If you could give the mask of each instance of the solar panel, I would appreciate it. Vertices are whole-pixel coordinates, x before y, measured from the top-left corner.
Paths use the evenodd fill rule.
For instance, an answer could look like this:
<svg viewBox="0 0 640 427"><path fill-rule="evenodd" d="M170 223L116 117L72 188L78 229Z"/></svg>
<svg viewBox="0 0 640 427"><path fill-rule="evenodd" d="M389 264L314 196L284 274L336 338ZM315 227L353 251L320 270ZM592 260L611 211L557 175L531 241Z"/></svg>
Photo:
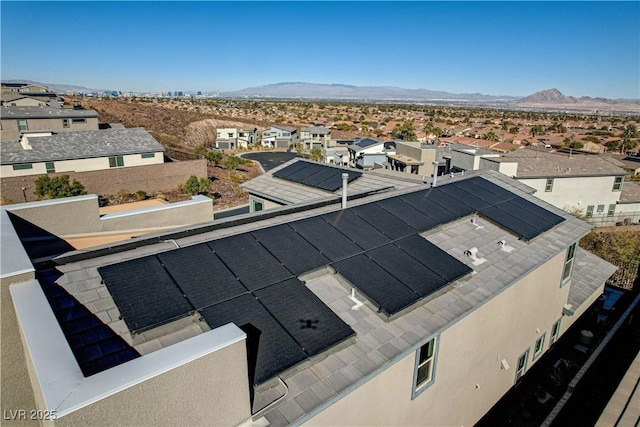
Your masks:
<svg viewBox="0 0 640 427"><path fill-rule="evenodd" d="M247 292L245 288L212 251L205 243L158 254L158 257L164 266L194 307L198 309L235 297Z"/></svg>
<svg viewBox="0 0 640 427"><path fill-rule="evenodd" d="M534 226L528 224L512 215L507 211L502 209L498 205L481 210L480 213L487 218L499 224L506 229L519 236L528 240L532 239L540 234L540 230Z"/></svg>
<svg viewBox="0 0 640 427"><path fill-rule="evenodd" d="M519 196L505 189L500 186L480 177L474 177L466 181L468 181L471 184L479 187L487 191L503 201L509 200Z"/></svg>
<svg viewBox="0 0 640 427"><path fill-rule="evenodd" d="M459 261L419 235L414 235L393 243L409 255L443 278L447 283L452 282L471 272L471 268Z"/></svg>
<svg viewBox="0 0 640 427"><path fill-rule="evenodd" d="M285 370L294 366L308 357L293 339L255 298L252 294L246 294L241 296L201 310L201 314L211 328L216 328L233 322L247 334L247 340L250 376L254 385L259 385L272 378Z"/></svg>
<svg viewBox="0 0 640 427"><path fill-rule="evenodd" d="M392 315L416 302L420 297L412 291L389 273L366 256L361 254L345 260L333 263L333 267L339 273L372 302L387 314Z"/></svg>
<svg viewBox="0 0 640 427"><path fill-rule="evenodd" d="M289 224L292 228L332 261L336 261L362 252L362 249L355 244L344 235L330 225L320 217L315 217L307 219L293 222Z"/></svg>
<svg viewBox="0 0 640 427"><path fill-rule="evenodd" d="M459 218L459 216L441 206L429 199L430 190L424 190L419 192L406 194L399 197L405 202L422 213L434 219L438 225L445 224Z"/></svg>
<svg viewBox="0 0 640 427"><path fill-rule="evenodd" d="M326 221L362 248L366 250L390 242L389 238L383 235L371 225L347 209L342 210L322 215Z"/></svg>
<svg viewBox="0 0 640 427"><path fill-rule="evenodd" d="M345 173L349 174L347 181L348 183L360 177L363 173L356 171L352 171L325 165L302 161L298 161L290 165L273 173L274 177L280 178L332 192L334 192L342 186L342 174Z"/></svg>
<svg viewBox="0 0 640 427"><path fill-rule="evenodd" d="M291 273L272 255L263 247L248 233L241 234L217 240L211 241L207 243L215 252L236 277L239 278L243 285L249 290L253 290L273 284L292 277Z"/></svg>
<svg viewBox="0 0 640 427"><path fill-rule="evenodd" d="M460 202L470 207L475 211L477 211L481 209L493 205L490 202L480 196L478 192L468 186L468 188L464 187L464 182L448 184L444 187L446 193ZM488 194L491 194L478 187L474 187ZM502 202L501 198L498 202Z"/></svg>
<svg viewBox="0 0 640 427"><path fill-rule="evenodd" d="M328 259L313 246L286 224L259 230L251 233L256 239L290 271L295 275L299 275L305 272L321 267L330 263Z"/></svg>
<svg viewBox="0 0 640 427"><path fill-rule="evenodd" d="M369 251L365 254L377 264L399 280L408 287L420 297L425 297L440 289L449 283L444 278L438 275L424 265L401 250L393 244L389 244Z"/></svg>
<svg viewBox="0 0 640 427"><path fill-rule="evenodd" d="M301 282L296 279L291 279L254 292L258 299L277 321L293 338L310 357L315 355L355 335L354 331Z"/></svg>
<svg viewBox="0 0 640 427"><path fill-rule="evenodd" d="M378 203L368 203L368 204L355 207L348 209L366 221L370 224L393 240L415 233L415 230L404 222L401 219L385 210Z"/></svg>
<svg viewBox="0 0 640 427"><path fill-rule="evenodd" d="M431 190L428 194L429 200L436 203L454 214L458 218L473 214L476 210L474 209L448 194L447 194L446 186L444 187L439 187Z"/></svg>
<svg viewBox="0 0 640 427"><path fill-rule="evenodd" d="M517 197L513 199L512 198L511 203L525 210L529 214L541 219L552 226L554 226L564 221L564 218L556 214L545 209L540 206L521 197Z"/></svg>
<svg viewBox="0 0 640 427"><path fill-rule="evenodd" d="M98 268L98 271L112 296L122 316L130 330L134 333L162 324L186 315L193 309L161 264L155 256L148 256Z"/></svg>
<svg viewBox="0 0 640 427"><path fill-rule="evenodd" d="M423 232L440 224L437 221L414 208L399 197L394 197L392 198L378 201L377 204L409 225L415 230L419 232Z"/></svg>
<svg viewBox="0 0 640 427"><path fill-rule="evenodd" d="M517 199L513 199L496 206L499 207L498 208L507 212L537 230L538 234L551 228L554 224L551 223L537 216L530 211L519 206L515 201Z"/></svg>

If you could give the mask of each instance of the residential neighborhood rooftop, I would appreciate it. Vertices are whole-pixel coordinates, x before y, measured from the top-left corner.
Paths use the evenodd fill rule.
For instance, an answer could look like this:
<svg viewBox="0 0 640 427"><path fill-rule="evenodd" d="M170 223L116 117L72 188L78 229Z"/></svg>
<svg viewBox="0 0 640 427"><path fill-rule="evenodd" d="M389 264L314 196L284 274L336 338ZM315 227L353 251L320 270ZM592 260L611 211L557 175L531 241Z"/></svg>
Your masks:
<svg viewBox="0 0 640 427"><path fill-rule="evenodd" d="M614 175L624 176L626 172L618 166L601 156L584 154L577 154L551 153L529 149L524 149L505 154L501 158L491 159L498 162L518 162L517 178L534 177L591 176Z"/></svg>
<svg viewBox="0 0 640 427"><path fill-rule="evenodd" d="M52 118L98 118L98 114L95 110L74 109L47 107L28 107L4 106L0 108L2 119L14 119L27 118L31 119ZM31 98L35 96L30 93Z"/></svg>

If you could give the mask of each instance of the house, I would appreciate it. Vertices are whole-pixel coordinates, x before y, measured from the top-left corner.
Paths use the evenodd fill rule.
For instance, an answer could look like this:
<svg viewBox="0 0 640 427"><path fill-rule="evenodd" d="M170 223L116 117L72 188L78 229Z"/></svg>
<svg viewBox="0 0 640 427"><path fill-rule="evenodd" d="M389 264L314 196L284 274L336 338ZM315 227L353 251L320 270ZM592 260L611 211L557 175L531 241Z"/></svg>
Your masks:
<svg viewBox="0 0 640 427"><path fill-rule="evenodd" d="M362 171L336 165L332 165L295 158L240 185L249 195L250 212L254 212L299 204L313 203L323 200L336 200L341 197L343 189L342 174L348 174L347 189L347 196L352 197L365 194L404 188L417 185L423 185L422 179L412 178L400 173L385 173L392 171L377 170Z"/></svg>
<svg viewBox="0 0 640 427"><path fill-rule="evenodd" d="M216 148L223 149L228 149L247 148L254 145L257 140L257 128L246 127L248 128L221 128L217 129Z"/></svg>
<svg viewBox="0 0 640 427"><path fill-rule="evenodd" d="M29 131L23 133L19 142L3 142L0 154L0 173L3 178L20 176L67 172L81 172L164 163L164 147L159 143L143 128L130 128L128 129L111 129L92 131L66 132L61 133Z"/></svg>
<svg viewBox="0 0 640 427"><path fill-rule="evenodd" d="M334 164L339 166L348 167L349 161L349 153L348 149L346 145L333 145L322 149L322 156L324 162L330 164Z"/></svg>
<svg viewBox="0 0 640 427"><path fill-rule="evenodd" d="M296 145L298 138L297 130L295 127L280 125L272 125L262 133L262 145L274 148L288 148L292 145Z"/></svg>
<svg viewBox="0 0 640 427"><path fill-rule="evenodd" d="M44 107L48 105L46 101L28 95L17 93L6 93L1 96L0 100L1 106L26 107Z"/></svg>
<svg viewBox="0 0 640 427"><path fill-rule="evenodd" d="M433 145L428 145L417 142L404 141L396 140L396 150L394 154L387 154L387 168L389 169L422 176L432 176L434 172L434 163L437 159L437 147Z"/></svg>
<svg viewBox="0 0 640 427"><path fill-rule="evenodd" d="M306 150L310 150L315 147L321 147L319 148L327 147L331 138L331 132L329 128L321 127L314 126L312 127L302 127L301 130L300 138Z"/></svg>
<svg viewBox="0 0 640 427"><path fill-rule="evenodd" d="M391 154L395 152L395 143L391 142L387 142L374 138L357 138L347 146L349 153L349 166L364 169L373 168L375 163L383 165L386 161L387 154Z"/></svg>
<svg viewBox="0 0 640 427"><path fill-rule="evenodd" d="M1 127L1 142L18 141L22 132L29 131L46 131L59 132L93 130L98 130L98 113L93 110L72 109L49 107L34 107L4 106L0 107Z"/></svg>
<svg viewBox="0 0 640 427"><path fill-rule="evenodd" d="M51 93L49 87L41 85L24 83L11 83L1 82L2 93L25 93L36 94Z"/></svg>
<svg viewBox="0 0 640 427"><path fill-rule="evenodd" d="M592 228L586 223L530 195L524 185L492 170L451 180L435 188L411 187L351 201L347 207L324 202L282 210L277 216L261 212L252 216L203 225L101 248L60 254L53 249L46 261L31 259L20 244L26 233L15 215L0 209L2 232L1 256L3 381L2 409L17 408L40 411L56 425L205 424L237 425L246 422L275 425L472 425L518 382L597 299L615 267L578 247L576 242ZM510 208L539 218L533 222L519 223Z"/></svg>

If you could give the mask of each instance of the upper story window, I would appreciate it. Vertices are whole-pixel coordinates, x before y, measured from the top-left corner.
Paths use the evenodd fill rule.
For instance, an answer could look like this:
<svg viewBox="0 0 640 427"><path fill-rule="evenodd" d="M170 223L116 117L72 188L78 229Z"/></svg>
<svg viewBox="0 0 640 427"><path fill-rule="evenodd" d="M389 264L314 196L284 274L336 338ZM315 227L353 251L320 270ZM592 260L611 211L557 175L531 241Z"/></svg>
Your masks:
<svg viewBox="0 0 640 427"><path fill-rule="evenodd" d="M25 119L18 119L17 121L18 129L20 132L28 130L27 120Z"/></svg>
<svg viewBox="0 0 640 427"><path fill-rule="evenodd" d="M70 126L69 119L65 118L66 119L62 119L63 124L63 128L69 128Z"/></svg>
<svg viewBox="0 0 640 427"><path fill-rule="evenodd" d="M434 382L434 377L435 363L437 348L437 339L434 337L418 349L416 353L416 361L414 377L414 388L413 396L414 398Z"/></svg>
<svg viewBox="0 0 640 427"><path fill-rule="evenodd" d="M154 158L155 157L155 153L142 153L141 156L142 159L150 158Z"/></svg>
<svg viewBox="0 0 640 427"><path fill-rule="evenodd" d="M545 188L545 192L551 192L553 189L554 179L547 179L546 181Z"/></svg>
<svg viewBox="0 0 640 427"><path fill-rule="evenodd" d="M556 342L559 337L561 319L559 319L552 325L551 332L550 341L550 345Z"/></svg>
<svg viewBox="0 0 640 427"><path fill-rule="evenodd" d="M220 138L221 136L221 132L217 132L217 137Z"/></svg>
<svg viewBox="0 0 640 427"><path fill-rule="evenodd" d="M534 347L533 359L535 360L540 354L542 354L544 347L544 343L546 334L542 334L536 341Z"/></svg>
<svg viewBox="0 0 640 427"><path fill-rule="evenodd" d="M24 164L16 164L12 165L12 169L15 170L21 170L32 169L32 164L26 163Z"/></svg>
<svg viewBox="0 0 640 427"><path fill-rule="evenodd" d="M227 133L228 137L228 138L232 138L234 137L234 133L231 132Z"/></svg>
<svg viewBox="0 0 640 427"><path fill-rule="evenodd" d="M124 165L123 157L121 156L111 156L113 157L109 157L109 167L113 168L114 167L123 167Z"/></svg>
<svg viewBox="0 0 640 427"><path fill-rule="evenodd" d="M290 136L290 132L283 131L282 134L283 137L287 137Z"/></svg>
<svg viewBox="0 0 640 427"><path fill-rule="evenodd" d="M72 123L85 123L88 121L84 118L73 118L72 121Z"/></svg>
<svg viewBox="0 0 640 427"><path fill-rule="evenodd" d="M568 248L564 266L562 278L562 285L570 278L572 272L574 257L575 259L576 245L578 244L574 243Z"/></svg>
<svg viewBox="0 0 640 427"><path fill-rule="evenodd" d="M611 191L621 191L622 186L624 177L615 177L614 181L613 190Z"/></svg>
<svg viewBox="0 0 640 427"><path fill-rule="evenodd" d="M516 369L516 376L515 381L517 382L525 373L530 349L528 348L518 359Z"/></svg>

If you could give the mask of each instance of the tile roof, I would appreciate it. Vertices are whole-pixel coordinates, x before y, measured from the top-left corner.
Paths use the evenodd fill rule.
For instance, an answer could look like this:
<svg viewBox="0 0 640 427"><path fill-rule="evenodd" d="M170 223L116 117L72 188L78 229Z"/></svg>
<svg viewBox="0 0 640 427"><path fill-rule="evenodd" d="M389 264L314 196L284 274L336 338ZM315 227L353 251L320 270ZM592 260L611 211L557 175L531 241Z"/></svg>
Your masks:
<svg viewBox="0 0 640 427"><path fill-rule="evenodd" d="M48 107L29 107L3 106L0 110L0 115L3 120L8 119L31 118L35 119L60 118L98 118L98 113L93 110L83 110Z"/></svg>
<svg viewBox="0 0 640 427"><path fill-rule="evenodd" d="M91 158L119 155L144 153L149 152L164 152L164 147L159 143L145 130L141 128L130 128L126 129L110 129L90 131L77 131L63 132L49 136L29 137L29 143L33 148L29 150L22 149L20 142L12 142L2 143L2 149L0 153L0 164L32 163L36 162Z"/></svg>

